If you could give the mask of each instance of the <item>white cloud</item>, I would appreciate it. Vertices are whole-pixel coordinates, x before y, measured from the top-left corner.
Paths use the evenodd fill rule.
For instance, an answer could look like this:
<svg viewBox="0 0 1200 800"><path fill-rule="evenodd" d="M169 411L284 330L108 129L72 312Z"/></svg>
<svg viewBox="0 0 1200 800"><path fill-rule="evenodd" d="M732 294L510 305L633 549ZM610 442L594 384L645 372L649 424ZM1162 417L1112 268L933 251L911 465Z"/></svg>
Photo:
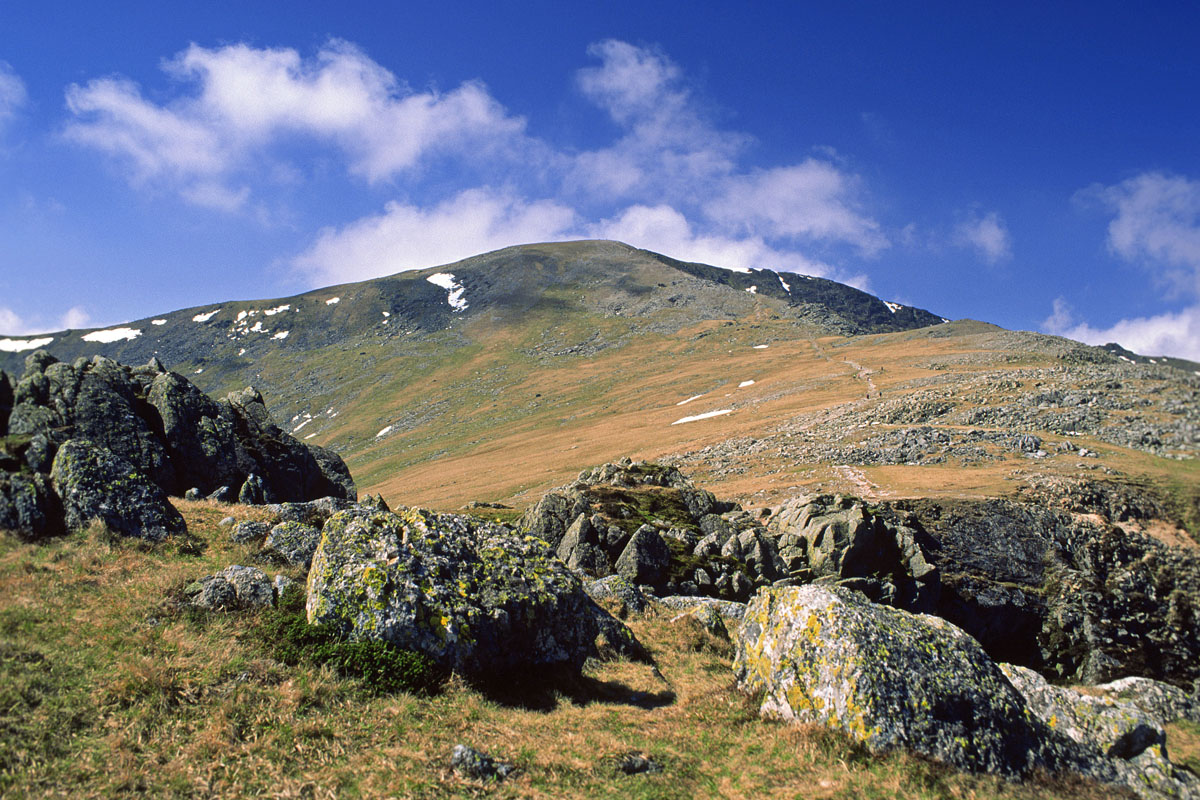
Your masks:
<svg viewBox="0 0 1200 800"><path fill-rule="evenodd" d="M237 208L244 203L249 189L227 186L231 173L252 168L255 158L288 135L303 134L335 145L347 158L349 171L375 182L414 167L431 155L451 153L461 158L484 158L523 131L524 121L507 114L480 83L466 83L451 92L414 92L355 47L335 39L306 61L293 49L259 49L240 44L211 49L193 45L166 64L168 73L178 81L196 84L197 92L160 106L144 98L138 86L126 80L108 78L68 87L67 106L76 118L66 127L67 138L123 158L133 164L138 180L165 179L193 203L216 208Z"/></svg>
<svg viewBox="0 0 1200 800"><path fill-rule="evenodd" d="M344 282L444 264L520 242L535 242L569 237L576 218L571 209L550 201L529 202L512 194L484 189L470 189L443 203L428 209L396 202L389 203L381 214L356 221L339 229L328 228L321 232L313 246L293 261L296 267L319 282Z"/></svg>
<svg viewBox="0 0 1200 800"><path fill-rule="evenodd" d="M1098 199L1116 214L1108 226L1108 246L1113 253L1128 261L1142 263L1160 278L1189 294L1200 294L1200 181L1149 171L1110 187L1094 186L1079 193L1081 199Z"/></svg>
<svg viewBox="0 0 1200 800"><path fill-rule="evenodd" d="M27 100L27 92L24 83L21 79L7 62L0 60L0 133L2 133L15 115L25 104Z"/></svg>
<svg viewBox="0 0 1200 800"><path fill-rule="evenodd" d="M991 265L1011 257L1011 238L1003 219L994 211L982 216L974 213L956 226L952 240L955 244L976 249L981 257Z"/></svg>
<svg viewBox="0 0 1200 800"><path fill-rule="evenodd" d="M722 193L706 204L705 211L709 217L735 230L744 230L770 237L793 237L815 240L847 242L869 255L889 246L877 223L856 211L859 179L842 172L829 162L809 159L801 164L761 171L741 176L732 176L723 182Z"/></svg>
<svg viewBox="0 0 1200 800"><path fill-rule="evenodd" d="M28 336L41 333L67 329L77 329L86 326L90 319L89 313L79 305L71 308L56 320L47 322L41 317L25 318L9 308L0 306L0 334L19 336Z"/></svg>
<svg viewBox="0 0 1200 800"><path fill-rule="evenodd" d="M831 271L827 265L809 259L797 252L775 249L756 236L733 238L697 232L682 213L667 205L649 206L636 205L625 209L615 217L589 226L586 231L587 236L619 240L637 247L663 253L682 260L701 262L741 271L753 268L770 268L821 276Z"/></svg>
<svg viewBox="0 0 1200 800"><path fill-rule="evenodd" d="M1132 351L1148 356L1167 355L1200 361L1200 306L1191 306L1174 313L1170 312L1154 316L1124 319L1107 328L1096 328L1084 322L1077 321L1071 308L1061 297L1054 301L1053 314L1043 322L1043 330L1089 344L1098 345L1115 342Z"/></svg>

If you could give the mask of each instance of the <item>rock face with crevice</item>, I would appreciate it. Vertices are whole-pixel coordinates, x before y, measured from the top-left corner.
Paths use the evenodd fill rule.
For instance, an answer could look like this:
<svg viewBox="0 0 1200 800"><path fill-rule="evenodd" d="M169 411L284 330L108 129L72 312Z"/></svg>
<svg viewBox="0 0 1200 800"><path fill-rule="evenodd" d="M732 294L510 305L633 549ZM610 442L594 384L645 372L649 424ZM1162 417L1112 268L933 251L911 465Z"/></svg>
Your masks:
<svg viewBox="0 0 1200 800"><path fill-rule="evenodd" d="M401 648L423 652L442 667L482 678L520 669L556 666L579 667L588 656L596 654L596 637L603 632L610 648L631 654L639 649L627 628L598 608L585 591L579 577L565 566L541 539L518 535L506 527L460 516L405 509L395 512L358 509L336 513L325 523L308 578L307 618L313 623L334 625L352 639L383 640Z"/></svg>

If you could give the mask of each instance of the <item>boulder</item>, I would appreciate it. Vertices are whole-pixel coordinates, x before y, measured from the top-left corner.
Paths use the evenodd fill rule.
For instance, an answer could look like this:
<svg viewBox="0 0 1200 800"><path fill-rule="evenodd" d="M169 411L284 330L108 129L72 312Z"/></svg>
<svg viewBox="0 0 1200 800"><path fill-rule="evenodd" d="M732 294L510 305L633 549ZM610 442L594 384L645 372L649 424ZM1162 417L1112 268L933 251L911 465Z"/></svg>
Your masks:
<svg viewBox="0 0 1200 800"><path fill-rule="evenodd" d="M71 529L83 528L93 520L98 520L119 535L156 541L187 531L184 520L160 488L131 464L107 449L85 440L71 439L60 447L52 465L51 478L63 505L66 528Z"/></svg>
<svg viewBox="0 0 1200 800"><path fill-rule="evenodd" d="M669 595L658 599L657 602L668 608L685 611L698 608L709 608L715 611L731 625L740 626L746 612L747 604L733 601L722 600L710 597Z"/></svg>
<svg viewBox="0 0 1200 800"><path fill-rule="evenodd" d="M308 568L312 560L321 537L321 530L295 521L285 521L274 526L266 537L262 549L264 554L277 558L290 565Z"/></svg>
<svg viewBox="0 0 1200 800"><path fill-rule="evenodd" d="M604 614L587 595L579 578L560 561L541 538L517 535L505 527L469 517L407 509L394 513L359 508L337 513L326 522L308 577L308 621L335 625L351 638L385 640L401 648L423 652L441 666L475 676L492 676L514 670L556 665L579 667L588 656L596 653L597 617Z"/></svg>
<svg viewBox="0 0 1200 800"><path fill-rule="evenodd" d="M608 560L601 548L600 534L586 515L581 514L569 527L557 548L556 553L569 567L577 571L600 577L608 572Z"/></svg>
<svg viewBox="0 0 1200 800"><path fill-rule="evenodd" d="M236 421L229 407L210 398L189 381L178 374L167 372L156 375L148 390L147 401L159 414L166 446L176 470L179 485L198 488L202 494L210 494L220 486L241 486L246 471L254 467L252 459L240 449L235 432Z"/></svg>
<svg viewBox="0 0 1200 800"><path fill-rule="evenodd" d="M761 589L749 605L738 635L734 666L740 688L762 697L762 714L802 723L817 723L841 730L873 751L907 748L965 770L1021 776L1038 767L1057 769L1069 758L1070 750L1047 738L1043 726L1031 717L1023 699L975 640L943 619L873 604L857 592L826 585Z"/></svg>
<svg viewBox="0 0 1200 800"><path fill-rule="evenodd" d="M483 781L502 780L509 776L517 768L513 765L502 761L498 761L487 754L463 744L456 744L452 751L450 763L451 769L457 774L463 777Z"/></svg>
<svg viewBox="0 0 1200 800"><path fill-rule="evenodd" d="M1143 677L1131 676L1090 688L1107 696L1134 705L1163 724L1183 719L1200 724L1200 696L1188 693L1170 684Z"/></svg>
<svg viewBox="0 0 1200 800"><path fill-rule="evenodd" d="M272 582L265 573L256 568L237 565L232 565L216 573L197 580L184 589L184 593L190 605L210 611L223 611L242 610L271 607L275 601L275 590Z"/></svg>
<svg viewBox="0 0 1200 800"><path fill-rule="evenodd" d="M269 490L263 480L258 474L250 473L239 490L237 499L238 503L245 505L263 505L274 501L273 495L268 494Z"/></svg>
<svg viewBox="0 0 1200 800"><path fill-rule="evenodd" d="M622 617L629 613L643 613L650 607L650 601L638 587L620 575L611 575L604 578L591 581L585 583L585 590L593 600L599 602L607 600L614 600L620 606Z"/></svg>
<svg viewBox="0 0 1200 800"><path fill-rule="evenodd" d="M671 552L668 546L656 529L648 525L643 525L636 530L614 565L616 573L635 584L644 585L656 585L662 582L665 577L670 564Z"/></svg>
<svg viewBox="0 0 1200 800"><path fill-rule="evenodd" d="M243 544L262 543L271 531L271 526L266 523L257 521L242 521L233 526L230 538L234 543Z"/></svg>
<svg viewBox="0 0 1200 800"><path fill-rule="evenodd" d="M24 539L33 540L64 533L62 504L49 479L43 474L22 472L10 473L0 472L0 529L14 532Z"/></svg>

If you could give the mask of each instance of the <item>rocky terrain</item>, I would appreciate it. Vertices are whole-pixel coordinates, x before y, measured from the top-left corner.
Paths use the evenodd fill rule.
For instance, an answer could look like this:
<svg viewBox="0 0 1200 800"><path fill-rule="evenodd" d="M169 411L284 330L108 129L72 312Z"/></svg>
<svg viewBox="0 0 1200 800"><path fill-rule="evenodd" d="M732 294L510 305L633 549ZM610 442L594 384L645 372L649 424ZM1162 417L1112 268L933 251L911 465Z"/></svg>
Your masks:
<svg viewBox="0 0 1200 800"><path fill-rule="evenodd" d="M535 796L770 794L777 785L822 796L1200 796L1200 408L1197 366L936 316L820 279L762 270L739 274L603 242L513 248L445 267L283 299L175 312L110 331L57 333L42 351L8 339L0 386L0 530L0 651L1 794L36 786L51 794L78 780L92 794L314 794L326 782L348 795L400 794ZM860 784L827 772L837 762L862 772ZM116 780L106 754L115 745L128 776ZM598 735L606 741L603 760L586 761ZM56 696L97 712L74 714Z"/></svg>

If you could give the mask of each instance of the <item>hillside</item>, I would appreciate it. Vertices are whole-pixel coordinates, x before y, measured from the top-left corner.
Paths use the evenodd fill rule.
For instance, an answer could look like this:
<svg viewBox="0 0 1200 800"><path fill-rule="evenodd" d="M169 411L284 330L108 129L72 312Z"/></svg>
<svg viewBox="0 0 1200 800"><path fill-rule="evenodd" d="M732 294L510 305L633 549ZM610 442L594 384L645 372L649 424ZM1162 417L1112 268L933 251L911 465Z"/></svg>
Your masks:
<svg viewBox="0 0 1200 800"><path fill-rule="evenodd" d="M473 499L525 506L585 466L626 457L674 460L715 490L765 505L804 490L837 490L873 497L1006 495L1082 475L1153 493L1172 526L1197 526L1200 377L1187 369L1042 335L1012 332L970 321L949 322L919 309L894 306L832 281L764 270L742 273L682 262L608 241L513 247L445 266L273 300L231 302L169 313L105 331L55 333L44 346L63 360L100 353L132 364L156 357L216 396L252 383L290 434L342 454L363 491L383 493L389 500L451 509ZM3 368L19 375L24 352L4 353ZM1013 444L1020 437L1036 437L1037 447Z"/></svg>

